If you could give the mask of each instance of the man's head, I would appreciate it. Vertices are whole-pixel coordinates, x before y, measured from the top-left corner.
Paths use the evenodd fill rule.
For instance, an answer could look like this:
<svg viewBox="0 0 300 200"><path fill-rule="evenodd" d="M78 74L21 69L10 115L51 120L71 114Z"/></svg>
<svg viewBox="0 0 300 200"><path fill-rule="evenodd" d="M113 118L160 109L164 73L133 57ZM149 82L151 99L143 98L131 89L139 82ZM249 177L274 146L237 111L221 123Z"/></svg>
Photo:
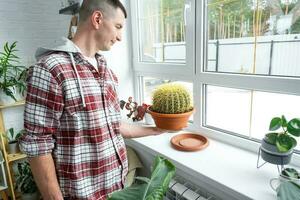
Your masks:
<svg viewBox="0 0 300 200"><path fill-rule="evenodd" d="M79 13L79 22L82 22L87 20L93 13L93 12L98 10L101 11L105 18L106 17L113 17L113 16L118 8L123 12L125 18L127 18L127 13L125 8L122 3L118 0L84 0L81 6Z"/></svg>
<svg viewBox="0 0 300 200"><path fill-rule="evenodd" d="M119 0L84 0L80 9L79 14L79 26L83 24L89 24L94 32L93 36L98 50L106 51L110 49L113 44L117 41L121 41L122 37L122 27L123 29L125 19L127 15L125 8Z"/></svg>

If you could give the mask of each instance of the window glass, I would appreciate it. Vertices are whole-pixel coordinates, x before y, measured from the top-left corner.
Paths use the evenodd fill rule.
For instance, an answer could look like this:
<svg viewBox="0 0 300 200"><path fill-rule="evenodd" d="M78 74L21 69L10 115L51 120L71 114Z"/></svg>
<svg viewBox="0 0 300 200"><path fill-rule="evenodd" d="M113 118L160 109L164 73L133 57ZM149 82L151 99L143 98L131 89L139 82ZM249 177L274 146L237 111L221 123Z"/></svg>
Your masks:
<svg viewBox="0 0 300 200"><path fill-rule="evenodd" d="M207 60L206 71L235 73L273 75L282 76L300 76L300 69L298 66L298 52L300 52L300 0L240 0L231 1L217 0L209 0L207 4L208 18L207 26L208 40Z"/></svg>
<svg viewBox="0 0 300 200"><path fill-rule="evenodd" d="M300 101L300 96L284 94L264 92L229 88L207 85L205 88L206 100L205 111L206 109L205 125L211 127L224 130L244 136L251 139L262 139L266 133L268 133L269 124L272 118L283 115L289 120L293 118L299 118L300 108L298 105ZM300 141L297 137L298 143L297 150L300 150Z"/></svg>
<svg viewBox="0 0 300 200"><path fill-rule="evenodd" d="M138 21L139 19L140 51L140 61L145 62L162 62L185 63L186 50L185 49L185 40L184 9L184 0L139 0L138 3L139 14Z"/></svg>

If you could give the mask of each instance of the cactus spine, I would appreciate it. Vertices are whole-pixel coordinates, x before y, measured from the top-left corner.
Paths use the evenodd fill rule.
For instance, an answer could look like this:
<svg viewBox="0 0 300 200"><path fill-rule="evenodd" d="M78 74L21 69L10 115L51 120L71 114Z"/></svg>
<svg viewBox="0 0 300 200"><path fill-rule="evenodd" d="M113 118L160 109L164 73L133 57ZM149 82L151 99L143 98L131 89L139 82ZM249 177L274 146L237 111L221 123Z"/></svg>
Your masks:
<svg viewBox="0 0 300 200"><path fill-rule="evenodd" d="M175 114L184 113L192 110L191 102L191 98L189 93L185 87L179 84L169 83L160 86L154 91L152 100L153 104L151 108L152 111L160 113L169 114Z"/></svg>

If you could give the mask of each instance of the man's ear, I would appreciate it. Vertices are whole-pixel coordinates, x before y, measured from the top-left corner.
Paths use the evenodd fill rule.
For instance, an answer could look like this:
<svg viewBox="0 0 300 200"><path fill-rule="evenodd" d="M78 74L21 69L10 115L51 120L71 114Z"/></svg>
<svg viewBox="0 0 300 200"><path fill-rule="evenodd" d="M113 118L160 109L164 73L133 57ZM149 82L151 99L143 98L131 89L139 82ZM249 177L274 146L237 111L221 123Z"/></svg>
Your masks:
<svg viewBox="0 0 300 200"><path fill-rule="evenodd" d="M99 29L103 21L103 15L101 11L94 11L91 17L92 22L93 26L97 29Z"/></svg>

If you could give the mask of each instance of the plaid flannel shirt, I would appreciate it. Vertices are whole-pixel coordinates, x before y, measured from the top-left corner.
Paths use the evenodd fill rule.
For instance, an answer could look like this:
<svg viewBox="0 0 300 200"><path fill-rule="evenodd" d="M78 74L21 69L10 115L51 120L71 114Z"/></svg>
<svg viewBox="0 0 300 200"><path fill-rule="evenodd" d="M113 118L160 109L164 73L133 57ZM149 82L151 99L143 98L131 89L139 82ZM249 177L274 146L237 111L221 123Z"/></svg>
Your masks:
<svg viewBox="0 0 300 200"><path fill-rule="evenodd" d="M55 163L56 171L60 187L63 195L69 199L88 200L101 200L106 198L108 194L123 188L126 175L128 171L128 167L126 151L124 142L119 130L120 126L120 112L119 101L115 89L117 86L117 77L107 68L105 58L99 54L95 54L98 64L98 71L78 53L73 53L77 71L79 75L78 79L72 65L69 55L65 52L54 52L45 56L34 66L29 69L28 86L24 118L24 125L26 133L21 139L20 144L21 150L30 157L34 157L51 153ZM86 106L83 106L80 92L84 92L83 93ZM80 78L83 91L80 91L78 84Z"/></svg>

